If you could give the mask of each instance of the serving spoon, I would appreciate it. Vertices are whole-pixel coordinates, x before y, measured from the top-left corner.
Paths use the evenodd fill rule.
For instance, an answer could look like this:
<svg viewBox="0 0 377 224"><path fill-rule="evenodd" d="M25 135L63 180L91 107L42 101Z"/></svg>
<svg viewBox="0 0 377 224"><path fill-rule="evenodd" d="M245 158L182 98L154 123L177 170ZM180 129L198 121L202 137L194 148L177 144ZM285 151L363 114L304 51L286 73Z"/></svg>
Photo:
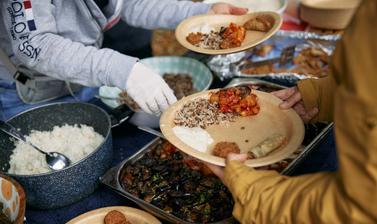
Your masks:
<svg viewBox="0 0 377 224"><path fill-rule="evenodd" d="M244 84L240 85L231 87L227 87L222 89L221 90L225 91L229 89L236 89L240 90L240 94L242 98L246 97L246 96L250 95L251 91L252 93L252 87L251 89L250 85L246 84Z"/></svg>
<svg viewBox="0 0 377 224"><path fill-rule="evenodd" d="M29 145L39 152L45 155L46 161L49 168L53 170L60 170L65 168L69 166L71 163L70 159L68 158L64 155L60 153L56 152L46 152L42 150L41 149L30 142L26 140L22 133L19 132L15 127L10 124L0 120L0 130L13 137L28 144Z"/></svg>

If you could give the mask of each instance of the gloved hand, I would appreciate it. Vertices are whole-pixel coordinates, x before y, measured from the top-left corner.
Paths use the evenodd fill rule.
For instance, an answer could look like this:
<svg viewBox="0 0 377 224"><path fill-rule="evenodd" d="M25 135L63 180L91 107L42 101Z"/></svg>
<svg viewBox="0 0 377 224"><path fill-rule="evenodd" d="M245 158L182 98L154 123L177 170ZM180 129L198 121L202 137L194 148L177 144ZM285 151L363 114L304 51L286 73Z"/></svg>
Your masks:
<svg viewBox="0 0 377 224"><path fill-rule="evenodd" d="M128 78L126 82L126 90L128 94L141 108L144 111L151 114L159 115L172 104L177 100L173 92L161 76L151 69L139 62L137 62L132 69Z"/></svg>

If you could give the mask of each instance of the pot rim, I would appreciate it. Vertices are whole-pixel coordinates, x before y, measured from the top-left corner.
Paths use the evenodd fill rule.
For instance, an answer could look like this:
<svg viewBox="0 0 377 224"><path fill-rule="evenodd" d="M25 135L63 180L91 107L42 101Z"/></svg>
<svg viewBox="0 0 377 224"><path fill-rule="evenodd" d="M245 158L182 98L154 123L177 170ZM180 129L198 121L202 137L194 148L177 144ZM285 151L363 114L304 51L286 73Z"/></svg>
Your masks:
<svg viewBox="0 0 377 224"><path fill-rule="evenodd" d="M104 135L104 141L92 152L83 158L69 166L63 169L59 170L51 170L50 172L38 174L32 174L28 175L22 174L13 174L6 172L4 172L5 175L9 175L9 176L17 178L18 177L24 178L31 177L41 177L51 175L59 172L66 171L78 165L91 157L102 148L102 147L107 141L111 133L111 121L109 116L106 111L101 108L100 107L90 103L82 102L60 102L56 103L52 103L43 105L26 110L8 119L6 122L8 122L15 118L20 116L31 111L37 110L46 107L51 106L55 106L65 104L81 104L95 108L103 113L106 117L106 119L108 123L108 129L106 135L105 137Z"/></svg>

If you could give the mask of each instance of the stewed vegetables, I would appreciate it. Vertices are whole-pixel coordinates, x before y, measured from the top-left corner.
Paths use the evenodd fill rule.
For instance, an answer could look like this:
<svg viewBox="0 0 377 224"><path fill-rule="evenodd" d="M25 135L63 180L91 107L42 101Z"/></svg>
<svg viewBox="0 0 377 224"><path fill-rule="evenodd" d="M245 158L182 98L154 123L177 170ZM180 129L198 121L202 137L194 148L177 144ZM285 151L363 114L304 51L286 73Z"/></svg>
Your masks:
<svg viewBox="0 0 377 224"><path fill-rule="evenodd" d="M220 180L211 173L205 165L180 152L172 145L166 141L162 141L140 159L133 164L126 166L122 171L120 179L123 188L128 192L141 199L151 204L188 222L199 223L207 223L219 221L226 219L232 216L233 201L230 193Z"/></svg>

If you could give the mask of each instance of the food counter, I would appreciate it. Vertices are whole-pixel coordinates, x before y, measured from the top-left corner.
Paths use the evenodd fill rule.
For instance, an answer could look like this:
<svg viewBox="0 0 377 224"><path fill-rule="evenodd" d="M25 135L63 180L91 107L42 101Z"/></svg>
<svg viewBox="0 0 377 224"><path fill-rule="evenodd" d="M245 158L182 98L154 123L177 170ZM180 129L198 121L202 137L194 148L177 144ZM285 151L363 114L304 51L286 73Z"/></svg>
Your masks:
<svg viewBox="0 0 377 224"><path fill-rule="evenodd" d="M66 223L66 222L79 215L97 208L120 205L125 206L138 207L133 202L121 196L110 190L102 184L95 192L88 197L72 205L58 209L45 211L43 210L37 210L27 207L26 212L27 223L50 224ZM155 136L142 131L131 125L126 123L113 129L113 141L114 157L111 165L114 166L136 153L139 150L145 145L153 140ZM336 157L334 141L331 131L323 140L316 149L311 151L309 156L297 165L292 175L324 171L332 171L336 170ZM223 86L228 83L217 80L213 83L213 87ZM105 107L98 99L92 103Z"/></svg>

